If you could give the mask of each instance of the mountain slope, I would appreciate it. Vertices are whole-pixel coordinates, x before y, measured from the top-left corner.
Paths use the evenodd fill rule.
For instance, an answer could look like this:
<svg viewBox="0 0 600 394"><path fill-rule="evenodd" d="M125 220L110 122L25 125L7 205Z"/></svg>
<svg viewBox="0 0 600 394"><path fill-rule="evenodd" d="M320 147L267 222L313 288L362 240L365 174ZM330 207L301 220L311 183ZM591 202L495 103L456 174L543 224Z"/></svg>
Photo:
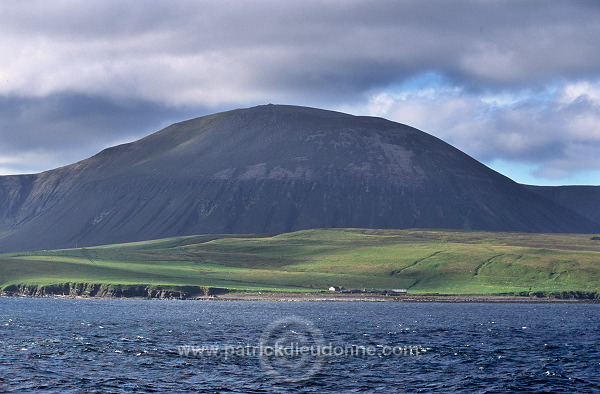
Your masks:
<svg viewBox="0 0 600 394"><path fill-rule="evenodd" d="M553 201L571 209L581 215L600 224L600 186L532 186L526 185L528 189L537 193Z"/></svg>
<svg viewBox="0 0 600 394"><path fill-rule="evenodd" d="M0 177L0 251L11 251L96 245L202 233L278 233L310 228L352 227L375 228L441 228L549 232L600 232L599 225L497 173L444 142L414 128L379 118L359 117L311 108L267 105L215 114L175 124L136 142L107 149L88 159L72 165L35 175Z"/></svg>

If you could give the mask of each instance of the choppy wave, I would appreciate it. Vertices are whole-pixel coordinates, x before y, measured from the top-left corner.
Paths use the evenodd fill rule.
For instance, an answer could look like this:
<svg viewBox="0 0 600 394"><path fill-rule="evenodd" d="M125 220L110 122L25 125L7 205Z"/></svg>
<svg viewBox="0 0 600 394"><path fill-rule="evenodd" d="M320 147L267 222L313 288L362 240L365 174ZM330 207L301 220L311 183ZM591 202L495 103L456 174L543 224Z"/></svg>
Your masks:
<svg viewBox="0 0 600 394"><path fill-rule="evenodd" d="M0 304L0 391L5 392L218 392L229 393L301 392L308 393L335 392L355 393L370 392L504 392L513 390L531 392L600 392L600 306L591 304L468 304L225 302L116 300L18 299L2 298ZM180 346L218 346L223 349L258 345L268 325L288 316L300 316L319 330L327 344L339 346L371 346L375 349L403 346L418 346L427 350L417 355L330 355L323 358L318 370L307 380L293 382L274 379L265 370L258 357L224 352L199 357L183 356L177 351ZM297 327L288 334L306 338Z"/></svg>

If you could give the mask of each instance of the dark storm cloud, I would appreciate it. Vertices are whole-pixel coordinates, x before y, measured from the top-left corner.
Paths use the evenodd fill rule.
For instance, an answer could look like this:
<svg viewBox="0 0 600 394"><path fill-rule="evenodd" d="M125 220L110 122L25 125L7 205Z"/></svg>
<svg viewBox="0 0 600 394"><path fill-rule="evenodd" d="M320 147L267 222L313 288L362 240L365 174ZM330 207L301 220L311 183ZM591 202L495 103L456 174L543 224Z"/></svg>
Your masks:
<svg viewBox="0 0 600 394"><path fill-rule="evenodd" d="M216 74L230 73L233 78L224 88L255 88L271 94L286 96L295 88L302 87L306 94L334 101L333 92L340 88L358 94L369 88L386 86L427 70L440 71L456 79L457 83L481 89L540 82L549 77L598 75L600 24L600 9L586 2L530 1L379 1L294 1L230 2L226 1L132 2L27 2L2 6L2 31L12 36L12 40L25 45L45 40L45 47L59 49L53 56L62 56L84 69L101 63L113 82L123 76L134 77L137 73L126 64L137 65L135 60L143 60L164 71L193 70L184 67L216 62L221 68L207 70ZM179 77L194 83L203 82L185 73ZM166 100L177 100L177 92L167 91ZM152 82L149 75L141 73L139 82ZM168 82L178 82L178 78L162 76ZM44 55L44 42L36 47ZM144 94L137 89L131 93Z"/></svg>
<svg viewBox="0 0 600 394"><path fill-rule="evenodd" d="M420 0L268 1L115 1L5 1L0 4L0 93L3 119L0 123L0 170L8 168L7 150L27 149L31 151L62 152L73 158L79 141L86 146L104 147L108 143L155 130L160 123L180 115L188 117L222 109L272 102L280 102L332 108L354 108L357 113L366 114L374 99L385 93L399 104L374 114L403 114L406 118L394 118L407 123L419 117L396 107L408 105L393 90L421 74L434 73L443 76L446 86L438 86L429 101L419 97L411 106L438 118L428 131L481 153L481 157L543 160L573 148L568 139L555 137L561 132L544 119L556 119L566 136L580 134L560 117L573 115L594 133L594 120L584 121L594 108L576 109L570 104L554 102L541 109L529 108L537 100L521 97L519 102L498 109L495 104L481 103L480 95L520 95L557 85L557 91L586 81L590 86L578 93L594 96L600 79L600 7L594 1L424 1ZM492 133L501 141L495 154L482 150L485 143L477 140L478 132L484 139ZM456 88L469 104L462 106L463 114L452 110L457 97L443 93L446 87ZM515 120L543 116L535 127L528 129ZM467 131L465 126L490 128ZM68 97L87 97L81 102Z"/></svg>
<svg viewBox="0 0 600 394"><path fill-rule="evenodd" d="M138 101L120 102L101 97L92 97L79 94L64 93L41 98L0 98L0 167L8 172L37 172L52 167L71 163L89 157L103 148L142 137L174 122L193 117L202 112L201 107L194 110L179 110L163 107L153 103Z"/></svg>

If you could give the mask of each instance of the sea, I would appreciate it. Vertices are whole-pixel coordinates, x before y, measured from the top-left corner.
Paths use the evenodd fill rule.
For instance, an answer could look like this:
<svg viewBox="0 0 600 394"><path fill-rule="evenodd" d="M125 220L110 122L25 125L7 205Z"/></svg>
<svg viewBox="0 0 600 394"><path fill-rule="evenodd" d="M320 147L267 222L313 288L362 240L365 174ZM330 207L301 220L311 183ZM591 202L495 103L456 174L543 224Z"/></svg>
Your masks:
<svg viewBox="0 0 600 394"><path fill-rule="evenodd" d="M600 305L575 303L454 303L206 301L107 299L62 299L0 298L0 392L113 393L147 392L256 393L373 393L435 392L502 393L508 392L600 393Z"/></svg>

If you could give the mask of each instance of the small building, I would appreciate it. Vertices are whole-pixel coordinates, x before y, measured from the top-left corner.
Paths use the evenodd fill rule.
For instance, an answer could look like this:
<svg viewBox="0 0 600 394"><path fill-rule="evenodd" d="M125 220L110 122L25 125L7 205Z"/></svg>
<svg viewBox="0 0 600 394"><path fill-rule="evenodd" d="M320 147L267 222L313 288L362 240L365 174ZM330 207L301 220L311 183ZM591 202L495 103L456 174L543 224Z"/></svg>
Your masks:
<svg viewBox="0 0 600 394"><path fill-rule="evenodd" d="M343 289L342 287L338 286L330 286L329 289L329 291L342 291Z"/></svg>
<svg viewBox="0 0 600 394"><path fill-rule="evenodd" d="M392 289L391 292L394 293L406 294L407 293L407 289Z"/></svg>

